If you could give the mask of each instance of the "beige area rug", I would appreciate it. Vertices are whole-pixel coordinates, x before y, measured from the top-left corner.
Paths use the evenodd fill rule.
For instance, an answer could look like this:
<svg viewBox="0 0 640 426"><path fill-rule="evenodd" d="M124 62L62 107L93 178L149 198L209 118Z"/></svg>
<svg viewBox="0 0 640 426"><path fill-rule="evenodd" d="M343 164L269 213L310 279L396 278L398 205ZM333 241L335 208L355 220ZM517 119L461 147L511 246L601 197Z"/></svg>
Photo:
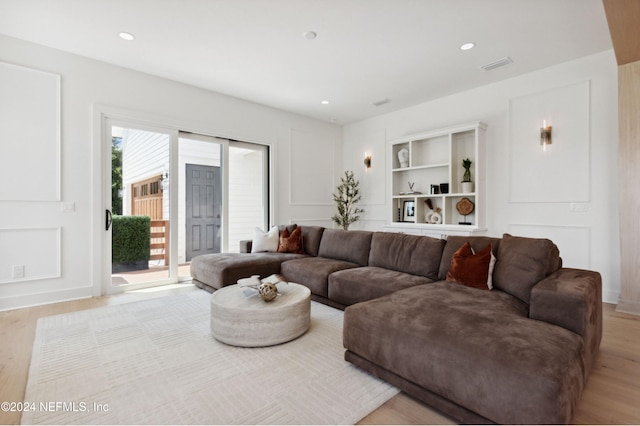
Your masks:
<svg viewBox="0 0 640 426"><path fill-rule="evenodd" d="M292 342L267 348L236 348L219 343L210 335L209 294L202 290L191 293L43 318L38 322L25 398L28 411L23 412L22 423L67 424L71 423L92 424L354 424L396 394L398 390L344 361L342 342L343 312L312 301L310 331Z"/></svg>

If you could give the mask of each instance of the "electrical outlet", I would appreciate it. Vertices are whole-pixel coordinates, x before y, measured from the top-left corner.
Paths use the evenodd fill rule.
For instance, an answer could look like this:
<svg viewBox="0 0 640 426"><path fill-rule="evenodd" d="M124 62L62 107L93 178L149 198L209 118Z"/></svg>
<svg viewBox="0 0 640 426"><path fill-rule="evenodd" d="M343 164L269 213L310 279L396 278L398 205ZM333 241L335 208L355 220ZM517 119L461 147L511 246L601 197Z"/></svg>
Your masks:
<svg viewBox="0 0 640 426"><path fill-rule="evenodd" d="M587 203L570 203L570 211L576 213L585 213L589 211L589 204Z"/></svg>
<svg viewBox="0 0 640 426"><path fill-rule="evenodd" d="M25 274L25 265L23 264L21 265L13 265L12 270L12 278L15 279L24 278Z"/></svg>
<svg viewBox="0 0 640 426"><path fill-rule="evenodd" d="M75 202L62 202L61 207L61 211L64 212L74 212L75 210Z"/></svg>

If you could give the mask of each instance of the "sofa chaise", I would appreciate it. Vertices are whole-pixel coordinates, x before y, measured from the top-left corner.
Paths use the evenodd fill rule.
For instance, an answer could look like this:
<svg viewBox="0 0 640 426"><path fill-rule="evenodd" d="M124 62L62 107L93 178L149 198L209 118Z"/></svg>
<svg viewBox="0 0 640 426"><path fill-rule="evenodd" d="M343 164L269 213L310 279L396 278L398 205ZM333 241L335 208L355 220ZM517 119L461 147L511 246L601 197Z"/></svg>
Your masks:
<svg viewBox="0 0 640 426"><path fill-rule="evenodd" d="M243 242L242 253L198 256L192 260L191 269L195 284L210 291L235 283L238 279L252 275L282 274L286 280L309 286L314 300L345 310L343 338L346 360L396 386L410 395L459 421L467 423L570 423L598 351L602 334L601 274L593 271L564 268L557 248L550 240L515 237L505 233L502 238L450 236L447 240L395 233L339 230L302 226L302 249L295 253L251 253L251 242ZM467 281L476 269L479 275Z"/></svg>

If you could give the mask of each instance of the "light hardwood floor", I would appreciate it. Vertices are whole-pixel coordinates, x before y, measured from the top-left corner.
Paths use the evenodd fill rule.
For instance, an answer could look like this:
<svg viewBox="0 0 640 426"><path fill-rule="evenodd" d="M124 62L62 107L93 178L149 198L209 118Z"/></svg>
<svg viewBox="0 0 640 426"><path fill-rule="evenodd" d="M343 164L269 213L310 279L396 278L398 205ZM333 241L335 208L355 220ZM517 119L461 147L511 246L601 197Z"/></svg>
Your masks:
<svg viewBox="0 0 640 426"><path fill-rule="evenodd" d="M597 362L586 386L574 420L578 424L640 424L640 317L615 312L615 305L604 304L604 334ZM26 386L37 319L42 317L98 307L125 303L189 291L201 291L188 284L154 291L140 291L111 296L93 298L9 311L0 313L0 401L23 401ZM454 424L454 422L404 394L400 393L361 421L360 424ZM19 424L20 413L0 412L0 424Z"/></svg>

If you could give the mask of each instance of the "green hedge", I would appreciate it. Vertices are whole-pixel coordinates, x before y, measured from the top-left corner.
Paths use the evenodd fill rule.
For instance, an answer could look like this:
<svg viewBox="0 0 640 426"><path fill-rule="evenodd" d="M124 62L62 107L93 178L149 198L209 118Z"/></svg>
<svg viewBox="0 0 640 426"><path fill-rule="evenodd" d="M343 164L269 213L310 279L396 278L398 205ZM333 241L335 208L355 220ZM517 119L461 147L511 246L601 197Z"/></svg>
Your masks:
<svg viewBox="0 0 640 426"><path fill-rule="evenodd" d="M112 227L112 263L121 263L141 261L148 261L150 256L150 218L147 216L120 216L114 215Z"/></svg>

